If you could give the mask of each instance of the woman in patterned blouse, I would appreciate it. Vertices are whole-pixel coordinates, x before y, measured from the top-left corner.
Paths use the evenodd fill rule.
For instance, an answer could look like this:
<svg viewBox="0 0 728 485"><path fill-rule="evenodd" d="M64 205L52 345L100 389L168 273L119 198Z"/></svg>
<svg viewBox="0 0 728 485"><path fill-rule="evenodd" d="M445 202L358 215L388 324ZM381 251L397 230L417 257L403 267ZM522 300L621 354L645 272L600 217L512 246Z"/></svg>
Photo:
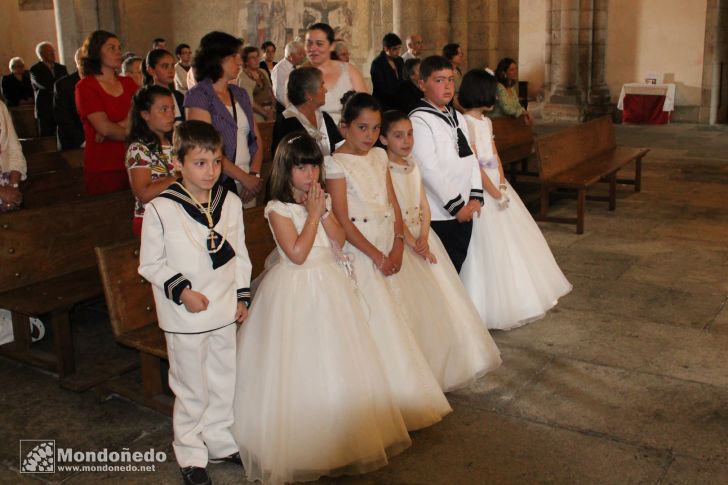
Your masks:
<svg viewBox="0 0 728 485"><path fill-rule="evenodd" d="M530 113L520 105L518 94L518 70L516 61L510 58L503 58L498 64L496 69L495 76L499 82L497 88L497 100L493 110L487 115L492 118L505 116L509 116L517 118L523 116L525 122L529 125L533 124L533 119Z"/></svg>
<svg viewBox="0 0 728 485"><path fill-rule="evenodd" d="M172 157L172 132L175 120L175 103L170 91L162 86L150 85L139 90L133 98L131 113L131 124L128 147L125 158L125 163L129 176L131 188L136 200L132 227L135 235L140 237L145 204L150 201L171 185L176 179L173 172Z"/></svg>

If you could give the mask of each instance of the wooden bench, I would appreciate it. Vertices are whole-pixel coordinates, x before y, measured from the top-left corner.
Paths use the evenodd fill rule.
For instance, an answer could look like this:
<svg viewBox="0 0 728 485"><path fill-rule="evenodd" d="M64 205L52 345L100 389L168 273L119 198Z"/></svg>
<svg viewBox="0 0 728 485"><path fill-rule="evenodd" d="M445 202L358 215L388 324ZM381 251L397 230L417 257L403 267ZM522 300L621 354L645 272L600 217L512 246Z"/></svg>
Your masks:
<svg viewBox="0 0 728 485"><path fill-rule="evenodd" d="M618 182L634 185L635 193L641 190L641 170L642 158L649 152L648 148L617 147L613 124L610 117L605 116L540 138L536 141L541 189L541 203L539 220L552 222L576 224L576 234L582 234L584 230L584 222L586 194L587 189L601 181L609 182L609 197L587 197L591 200L609 201L609 210L616 210L616 186ZM576 218L548 217L550 191L556 188L565 188L577 191L577 211ZM635 162L635 175L633 179L617 179L617 172L631 162Z"/></svg>
<svg viewBox="0 0 728 485"><path fill-rule="evenodd" d="M23 154L26 156L37 153L48 152L58 152L57 138L54 136L47 136L45 137L28 138L20 139L19 141L21 145Z"/></svg>
<svg viewBox="0 0 728 485"><path fill-rule="evenodd" d="M66 204L61 204L0 214L0 253L2 257L2 270L0 274L0 307L11 311L15 342L0 346L0 354L54 371L62 378L75 373L74 348L69 318L70 311L79 303L101 296L103 292L93 248L126 239L131 235L131 219L133 211L133 197L129 191L116 193L87 198ZM29 317L47 316L53 335L53 351L41 350L43 342L31 345Z"/></svg>
<svg viewBox="0 0 728 485"><path fill-rule="evenodd" d="M30 176L21 185L21 190L23 194L23 209L34 209L51 205L68 203L86 197L84 177L82 169L75 169L71 168L66 170L57 172L48 172Z"/></svg>
<svg viewBox="0 0 728 485"><path fill-rule="evenodd" d="M534 142L534 138L532 127L526 123L523 117L516 118L508 116L492 118L494 139L498 153L504 168L508 170L509 180L512 185L516 184L518 172L518 165L520 165L520 175L537 175L537 173L528 171L528 164L529 158L535 153Z"/></svg>
<svg viewBox="0 0 728 485"><path fill-rule="evenodd" d="M34 113L34 106L32 105L23 105L9 108L14 127L19 139L28 138L34 138L38 137L38 128Z"/></svg>
<svg viewBox="0 0 728 485"><path fill-rule="evenodd" d="M83 172L83 150L67 150L69 151L42 152L26 155L28 178L20 184L23 195L23 208L30 209L54 204L71 202L86 196Z"/></svg>
<svg viewBox="0 0 728 485"><path fill-rule="evenodd" d="M263 161L260 176L264 183L264 188L257 197L257 205L265 205L266 190L268 178L269 178L272 168L272 157L270 148L272 143L274 122L259 122L258 127L262 140L259 149L262 150L263 156Z"/></svg>
<svg viewBox="0 0 728 485"><path fill-rule="evenodd" d="M275 122L258 122L257 124L261 137L261 141L259 149L262 150L263 156L263 164L270 163L271 159L272 159L270 147L272 143L273 131L274 126Z"/></svg>
<svg viewBox="0 0 728 485"><path fill-rule="evenodd" d="M65 171L70 169L70 166L67 160L63 157L62 152L56 151L50 151L46 152L36 152L25 155L27 170L27 175L29 179L32 179L35 175L53 172Z"/></svg>
<svg viewBox="0 0 728 485"><path fill-rule="evenodd" d="M167 359L166 345L163 331L157 326L157 319L151 286L138 274L139 258L139 240L130 240L110 246L96 248L99 269L104 287L111 325L116 341L139 352L142 381L141 388L135 383L130 383L126 375L108 381L106 386L110 391L166 414L171 414L173 400L166 384L163 361ZM253 267L253 279L263 270L266 256L276 247L263 212L264 207L255 207L244 211L246 243Z"/></svg>

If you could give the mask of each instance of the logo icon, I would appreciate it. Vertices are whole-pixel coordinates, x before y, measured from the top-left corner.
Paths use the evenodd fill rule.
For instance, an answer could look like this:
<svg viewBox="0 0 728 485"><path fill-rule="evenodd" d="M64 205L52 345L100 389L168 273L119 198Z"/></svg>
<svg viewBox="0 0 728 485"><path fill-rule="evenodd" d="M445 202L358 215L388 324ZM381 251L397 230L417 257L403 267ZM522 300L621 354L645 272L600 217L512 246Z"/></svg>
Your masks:
<svg viewBox="0 0 728 485"><path fill-rule="evenodd" d="M20 440L20 473L55 473L55 455L56 449L55 440Z"/></svg>

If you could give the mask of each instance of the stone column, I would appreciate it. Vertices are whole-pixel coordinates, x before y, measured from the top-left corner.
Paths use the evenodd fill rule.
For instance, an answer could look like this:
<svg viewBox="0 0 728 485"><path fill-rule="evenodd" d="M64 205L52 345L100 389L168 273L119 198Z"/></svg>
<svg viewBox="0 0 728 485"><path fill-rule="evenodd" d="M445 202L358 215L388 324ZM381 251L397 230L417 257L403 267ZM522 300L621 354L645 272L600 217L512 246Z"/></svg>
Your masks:
<svg viewBox="0 0 728 485"><path fill-rule="evenodd" d="M583 110L584 92L580 86L579 79L580 55L579 49L580 39L580 30L581 8L579 0L552 0L551 64L550 68L551 88L548 101L544 108L544 117L548 119L559 119L575 121L580 121L583 117Z"/></svg>
<svg viewBox="0 0 728 485"><path fill-rule="evenodd" d="M407 49L406 44L406 39L410 34L421 34L420 17L414 10L419 8L417 2L404 0L393 0L392 4L393 24L392 31L401 37L403 43L402 50L403 54Z"/></svg>
<svg viewBox="0 0 728 485"><path fill-rule="evenodd" d="M57 36L57 45L59 62L67 66L69 72L75 70L75 66L74 55L76 50L81 44L83 39L79 36L79 30L76 17L76 11L74 5L74 0L54 0L54 13Z"/></svg>
<svg viewBox="0 0 728 485"><path fill-rule="evenodd" d="M434 47L439 50L447 43L458 43L465 54L464 60L460 67L463 74L473 65L471 57L472 54L469 49L469 35L470 29L469 20L472 14L470 10L472 4L480 3L479 2L464 0L451 0L449 5L450 15L450 32L448 41L440 45Z"/></svg>
<svg viewBox="0 0 728 485"><path fill-rule="evenodd" d="M368 28L361 28L357 27L352 29L352 33L350 51L352 55L351 61L357 66L366 78L369 74L369 66L373 58L371 46L372 44L372 8L375 0L365 2L363 1L351 3L351 7L354 12L355 26L365 26Z"/></svg>
<svg viewBox="0 0 728 485"><path fill-rule="evenodd" d="M394 32L393 25L393 13L394 9L393 0L381 0L381 7L382 27L383 35L390 32Z"/></svg>
<svg viewBox="0 0 728 485"><path fill-rule="evenodd" d="M579 0L560 0L559 21L558 40L552 44L552 72L554 84L551 95L551 102L577 104L581 102L581 93L577 85L579 30Z"/></svg>
<svg viewBox="0 0 728 485"><path fill-rule="evenodd" d="M610 108L610 93L605 78L606 68L608 3L607 0L594 0L591 57L591 68L590 85L588 95L587 117L594 117L609 113Z"/></svg>
<svg viewBox="0 0 728 485"><path fill-rule="evenodd" d="M546 0L546 9L545 42L544 56L545 60L544 73L544 81L543 90L540 94L544 100L546 98L549 92L550 93L552 85L551 65L552 59L552 49L553 37L552 33L554 21L553 22L554 10L551 0Z"/></svg>
<svg viewBox="0 0 728 485"><path fill-rule="evenodd" d="M410 33L404 31L405 28L404 23L407 17L413 17L407 15L403 12L403 8L406 0L392 0L392 30L399 35L402 39L404 44L406 37ZM403 45L403 51L406 50L406 45Z"/></svg>
<svg viewBox="0 0 728 485"><path fill-rule="evenodd" d="M450 2L447 0L418 0L418 1L407 4L409 8L416 8L418 11L411 14L419 17L420 32L424 41L424 50L423 57L435 54L441 54L442 47L446 44L450 42Z"/></svg>

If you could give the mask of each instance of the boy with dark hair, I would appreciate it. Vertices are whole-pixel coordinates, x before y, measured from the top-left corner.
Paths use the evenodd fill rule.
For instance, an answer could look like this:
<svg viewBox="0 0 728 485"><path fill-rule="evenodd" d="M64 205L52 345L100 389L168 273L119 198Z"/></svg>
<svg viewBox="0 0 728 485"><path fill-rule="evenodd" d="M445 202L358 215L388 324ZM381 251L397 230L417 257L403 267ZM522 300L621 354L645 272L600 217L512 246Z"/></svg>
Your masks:
<svg viewBox="0 0 728 485"><path fill-rule="evenodd" d="M404 61L400 56L402 41L395 33L389 33L384 36L382 41L383 49L377 58L373 60L370 71L373 87L373 96L379 101L383 111L396 108L397 106L396 100L402 76Z"/></svg>
<svg viewBox="0 0 728 485"><path fill-rule="evenodd" d="M222 141L219 134L210 124L200 121L186 121L177 126L174 135L174 166L183 177L147 204L142 231L139 273L152 284L159 326L165 333L170 366L169 384L176 397L173 414L174 452L186 484L204 484L210 481L206 468L208 461L225 461L241 464L238 448L232 434L234 390L236 379L236 324L246 319L250 295L251 263L246 249L241 199L218 184L222 159Z"/></svg>
<svg viewBox="0 0 728 485"><path fill-rule="evenodd" d="M431 226L441 240L458 273L466 257L472 230L472 220L475 214L479 215L483 200L483 191L478 162L470 147L464 118L451 105L455 90L455 76L451 62L441 56L430 56L421 63L419 86L425 96L410 114L413 127L414 141L413 155L419 164L431 210Z"/></svg>

